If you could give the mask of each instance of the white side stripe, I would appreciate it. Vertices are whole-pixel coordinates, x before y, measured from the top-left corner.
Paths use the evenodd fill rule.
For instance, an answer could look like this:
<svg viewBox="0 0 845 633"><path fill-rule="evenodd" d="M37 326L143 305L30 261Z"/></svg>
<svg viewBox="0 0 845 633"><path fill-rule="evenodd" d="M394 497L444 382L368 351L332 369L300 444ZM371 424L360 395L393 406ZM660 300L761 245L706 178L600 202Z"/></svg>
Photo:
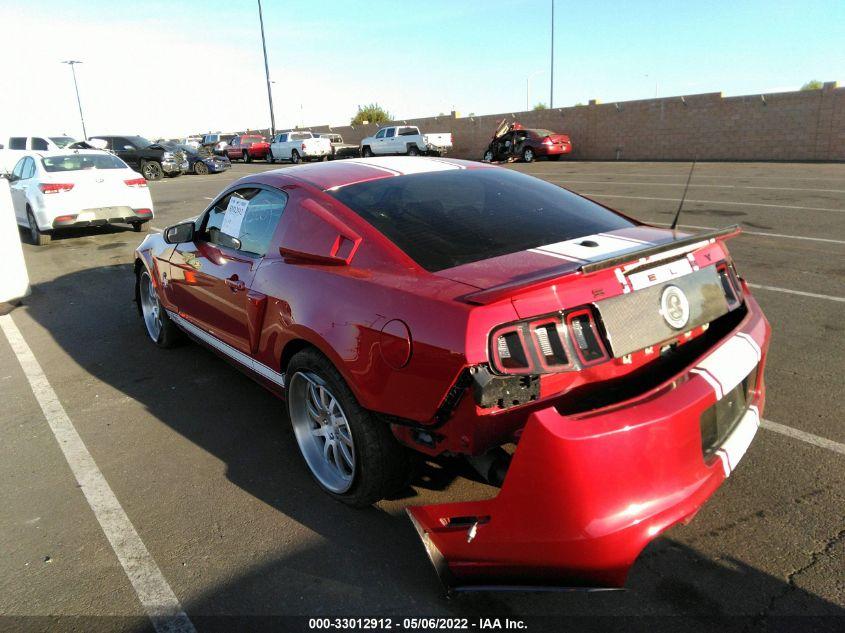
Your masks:
<svg viewBox="0 0 845 633"><path fill-rule="evenodd" d="M175 323L188 332L220 352L282 387L286 385L284 375L236 349L188 321L177 314L168 310L167 314Z"/></svg>
<svg viewBox="0 0 845 633"><path fill-rule="evenodd" d="M0 319L0 326L18 360L59 446L88 503L132 585L147 615L158 633L170 632L195 633L194 627L155 561L141 539L75 428L37 360L10 315L2 315Z"/></svg>

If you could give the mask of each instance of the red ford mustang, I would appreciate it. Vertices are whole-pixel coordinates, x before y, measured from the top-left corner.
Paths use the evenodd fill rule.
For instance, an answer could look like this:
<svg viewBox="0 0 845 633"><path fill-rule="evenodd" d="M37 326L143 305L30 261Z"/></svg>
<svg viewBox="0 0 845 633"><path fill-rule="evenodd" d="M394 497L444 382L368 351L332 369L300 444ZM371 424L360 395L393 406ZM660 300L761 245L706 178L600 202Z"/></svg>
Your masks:
<svg viewBox="0 0 845 633"><path fill-rule="evenodd" d="M736 466L757 430L764 401L763 370L771 329L735 268L724 243L738 228L691 236L648 226L547 182L503 168L457 160L400 157L315 164L247 176L226 188L198 218L147 237L136 251L136 297L149 337L167 348L184 332L213 349L284 399L301 453L316 482L331 496L357 506L368 505L406 485L410 449L430 455L462 454L500 490L493 498L408 508L409 514L445 584L453 588L520 586L620 587L644 545L671 526L689 520Z"/></svg>

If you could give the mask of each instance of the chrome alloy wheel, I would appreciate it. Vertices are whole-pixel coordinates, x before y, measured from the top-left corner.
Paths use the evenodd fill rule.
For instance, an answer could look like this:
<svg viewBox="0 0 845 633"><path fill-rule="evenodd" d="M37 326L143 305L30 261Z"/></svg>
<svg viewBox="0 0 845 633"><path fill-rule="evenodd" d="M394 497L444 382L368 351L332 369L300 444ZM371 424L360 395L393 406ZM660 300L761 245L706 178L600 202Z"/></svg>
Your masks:
<svg viewBox="0 0 845 633"><path fill-rule="evenodd" d="M356 458L351 429L339 401L329 389L328 385L317 374L298 372L291 378L288 393L291 421L298 444L305 460L313 475L328 490L336 494L342 494L352 486L356 470Z"/></svg>
<svg viewBox="0 0 845 633"><path fill-rule="evenodd" d="M157 296L150 276L148 272L144 271L141 276L139 285L140 301L142 313L146 328L149 335L154 342L158 342L159 340L162 328L161 315L161 306Z"/></svg>

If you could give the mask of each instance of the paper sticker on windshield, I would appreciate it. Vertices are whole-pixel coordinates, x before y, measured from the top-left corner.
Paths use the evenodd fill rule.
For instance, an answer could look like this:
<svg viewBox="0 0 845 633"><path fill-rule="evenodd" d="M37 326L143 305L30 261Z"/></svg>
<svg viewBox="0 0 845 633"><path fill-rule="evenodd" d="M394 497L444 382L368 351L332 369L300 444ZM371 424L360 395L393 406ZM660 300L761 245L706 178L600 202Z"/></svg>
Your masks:
<svg viewBox="0 0 845 633"><path fill-rule="evenodd" d="M222 224L220 228L221 232L232 237L238 238L245 213L249 204L248 200L232 195L230 198Z"/></svg>

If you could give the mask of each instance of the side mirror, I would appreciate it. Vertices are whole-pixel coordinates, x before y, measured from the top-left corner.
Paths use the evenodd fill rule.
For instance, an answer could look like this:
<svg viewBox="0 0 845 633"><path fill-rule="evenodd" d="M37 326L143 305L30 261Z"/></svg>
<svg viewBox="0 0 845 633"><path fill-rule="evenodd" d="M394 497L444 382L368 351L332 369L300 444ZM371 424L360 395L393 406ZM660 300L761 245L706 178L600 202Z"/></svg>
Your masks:
<svg viewBox="0 0 845 633"><path fill-rule="evenodd" d="M185 243L193 241L195 232L195 226L194 222L184 222L166 228L164 232L164 239L167 244L176 244Z"/></svg>

